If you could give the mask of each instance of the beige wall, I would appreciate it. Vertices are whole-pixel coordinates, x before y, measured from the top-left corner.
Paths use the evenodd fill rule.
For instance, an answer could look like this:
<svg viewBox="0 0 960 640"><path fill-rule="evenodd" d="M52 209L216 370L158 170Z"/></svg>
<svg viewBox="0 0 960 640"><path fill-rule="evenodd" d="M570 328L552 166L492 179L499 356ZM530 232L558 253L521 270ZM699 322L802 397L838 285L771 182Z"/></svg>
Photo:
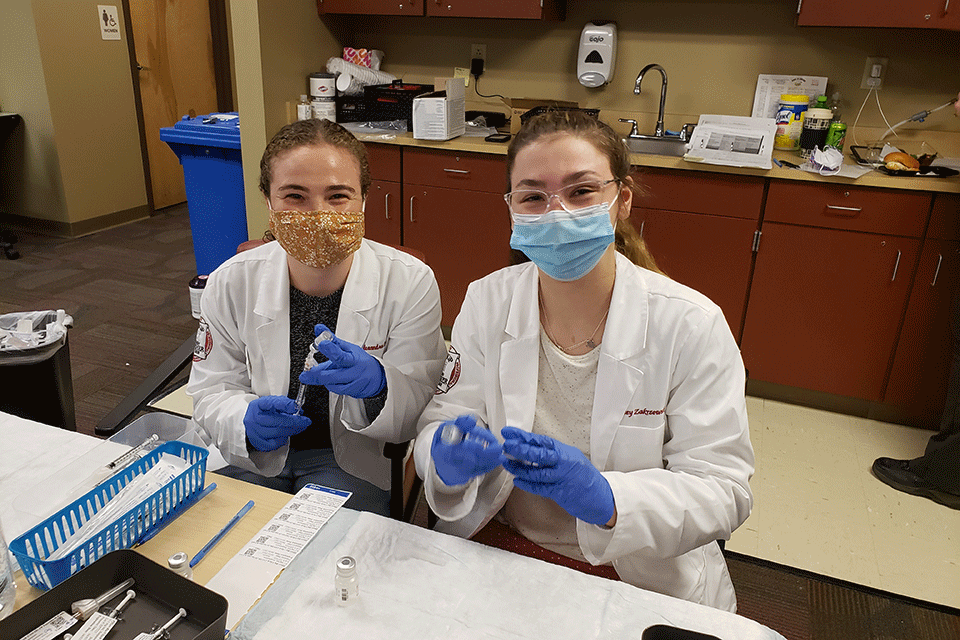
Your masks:
<svg viewBox="0 0 960 640"><path fill-rule="evenodd" d="M19 129L6 143L0 161L0 209L4 214L37 218L46 217L60 220L67 210L63 187L44 75L30 0L6 0L0 24L0 86L0 107L3 111L19 113L24 120Z"/></svg>
<svg viewBox="0 0 960 640"><path fill-rule="evenodd" d="M32 5L54 131L54 139L58 156L67 210L58 212L44 211L40 215L82 229L84 221L120 212L132 211L146 214L147 201L138 126L126 38L118 41L102 41L98 21L97 0L33 0ZM119 3L122 34L124 28Z"/></svg>
<svg viewBox="0 0 960 640"><path fill-rule="evenodd" d="M300 95L308 92L307 76L312 72L324 70L327 59L338 54L341 47L318 17L315 4L308 0L229 0L234 46L234 68L237 86L238 108L241 115L241 136L248 232L251 238L260 238L267 227L267 210L259 190L259 161L266 143L282 126L295 119L295 107Z"/></svg>
<svg viewBox="0 0 960 640"><path fill-rule="evenodd" d="M642 130L652 130L659 101L659 74L644 78L642 95L632 94L638 70L650 62L660 63L669 75L665 124L672 130L704 113L750 115L758 74L800 74L828 76L831 90L840 90L845 108L842 116L851 126L868 91L859 89L866 56L888 56L889 68L879 101L891 125L921 110L943 104L960 90L960 34L954 32L892 29L815 28L795 26L796 1L776 0L690 2L606 1L567 0L567 19L560 23L507 20L463 19L325 17L325 21L342 37L344 45L381 49L386 53L383 69L412 82L431 82L436 75L449 75L455 66L468 67L470 43L487 43L486 71L480 81L480 92L515 97L547 97L579 101L581 106L600 108L603 120L640 116ZM576 81L576 57L580 32L586 22L603 19L617 22L619 39L615 75L611 84L599 89L587 89ZM920 126L933 130L960 131L960 121L944 109ZM861 117L861 125L877 126L884 124L872 96ZM499 100L479 101L502 110ZM626 133L628 125L616 123Z"/></svg>

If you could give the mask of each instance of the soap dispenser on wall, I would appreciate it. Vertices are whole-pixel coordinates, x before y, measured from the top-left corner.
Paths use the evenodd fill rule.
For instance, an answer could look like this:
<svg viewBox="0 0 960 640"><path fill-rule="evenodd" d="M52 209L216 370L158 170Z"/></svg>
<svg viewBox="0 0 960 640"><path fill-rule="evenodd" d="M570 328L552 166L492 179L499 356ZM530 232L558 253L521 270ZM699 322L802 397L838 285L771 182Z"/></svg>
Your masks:
<svg viewBox="0 0 960 640"><path fill-rule="evenodd" d="M582 31L579 45L577 71L578 80L584 86L592 88L599 87L610 82L614 73L616 54L616 24L611 22L603 23L591 22L586 24Z"/></svg>

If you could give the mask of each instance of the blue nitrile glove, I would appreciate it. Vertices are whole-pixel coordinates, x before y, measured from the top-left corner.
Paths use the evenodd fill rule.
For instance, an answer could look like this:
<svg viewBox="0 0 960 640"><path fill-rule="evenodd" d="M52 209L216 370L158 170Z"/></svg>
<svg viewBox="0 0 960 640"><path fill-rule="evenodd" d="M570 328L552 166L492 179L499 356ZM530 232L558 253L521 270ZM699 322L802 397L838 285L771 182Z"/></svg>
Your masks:
<svg viewBox="0 0 960 640"><path fill-rule="evenodd" d="M613 516L615 507L612 489L601 473L579 449L544 435L535 434L510 426L502 428L501 433L505 439L503 446L504 453L516 460L507 459L503 467L514 476L514 485L522 490L549 498L575 518L597 525L605 525Z"/></svg>
<svg viewBox="0 0 960 640"><path fill-rule="evenodd" d="M505 460L502 454L501 445L493 434L487 429L478 425L472 416L465 415L443 423L436 429L431 447L431 453L437 473L443 483L449 486L462 485L477 476L482 475L500 466ZM444 425L454 424L465 435L461 441L451 444L444 443L441 439Z"/></svg>
<svg viewBox="0 0 960 640"><path fill-rule="evenodd" d="M265 452L275 450L286 444L291 436L301 433L311 425L310 418L296 414L298 408L294 400L284 396L264 396L253 400L248 406L243 421L247 439L255 449Z"/></svg>
<svg viewBox="0 0 960 640"><path fill-rule="evenodd" d="M329 340L323 340L317 346L318 352L327 357L327 361L319 364L300 374L299 381L304 384L325 386L328 390L334 393L362 399L376 396L382 392L386 384L385 372L381 363L359 346L334 336ZM315 336L329 330L324 324L318 324L315 328Z"/></svg>

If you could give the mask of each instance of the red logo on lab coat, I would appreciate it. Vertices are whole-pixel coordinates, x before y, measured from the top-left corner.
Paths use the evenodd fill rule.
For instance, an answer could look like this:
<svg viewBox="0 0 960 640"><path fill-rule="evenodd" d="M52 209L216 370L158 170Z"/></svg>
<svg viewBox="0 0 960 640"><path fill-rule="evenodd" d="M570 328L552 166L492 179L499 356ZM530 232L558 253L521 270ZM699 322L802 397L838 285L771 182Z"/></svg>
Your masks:
<svg viewBox="0 0 960 640"><path fill-rule="evenodd" d="M201 317L198 328L197 337L192 360L195 362L205 360L211 351L213 344L213 340L208 325L205 320Z"/></svg>
<svg viewBox="0 0 960 640"><path fill-rule="evenodd" d="M453 346L451 346L446 357L444 369L435 394L442 394L447 392L454 387L459 379L461 370L460 361L460 355Z"/></svg>

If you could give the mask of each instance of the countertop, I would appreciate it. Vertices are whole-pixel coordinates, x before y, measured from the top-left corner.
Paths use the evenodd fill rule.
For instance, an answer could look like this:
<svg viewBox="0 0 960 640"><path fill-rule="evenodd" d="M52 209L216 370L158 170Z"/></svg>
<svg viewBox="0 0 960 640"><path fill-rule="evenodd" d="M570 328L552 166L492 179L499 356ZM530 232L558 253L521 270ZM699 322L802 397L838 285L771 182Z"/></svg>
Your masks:
<svg viewBox="0 0 960 640"><path fill-rule="evenodd" d="M848 185L852 186L946 193L960 193L960 175L947 178L933 177L902 177L890 176L874 170L856 179L823 176L802 170L775 166L769 170L742 168L685 161L681 158L646 154L631 154L631 162L634 166L687 171L700 171L778 179ZM358 136L363 141L411 147L459 152L470 152L503 155L507 153L508 143L485 142L481 137L461 137L443 142L414 139L410 132L393 136ZM774 151L773 158L801 164L803 160L796 153L784 151ZM845 152L845 163L855 164L849 154Z"/></svg>

